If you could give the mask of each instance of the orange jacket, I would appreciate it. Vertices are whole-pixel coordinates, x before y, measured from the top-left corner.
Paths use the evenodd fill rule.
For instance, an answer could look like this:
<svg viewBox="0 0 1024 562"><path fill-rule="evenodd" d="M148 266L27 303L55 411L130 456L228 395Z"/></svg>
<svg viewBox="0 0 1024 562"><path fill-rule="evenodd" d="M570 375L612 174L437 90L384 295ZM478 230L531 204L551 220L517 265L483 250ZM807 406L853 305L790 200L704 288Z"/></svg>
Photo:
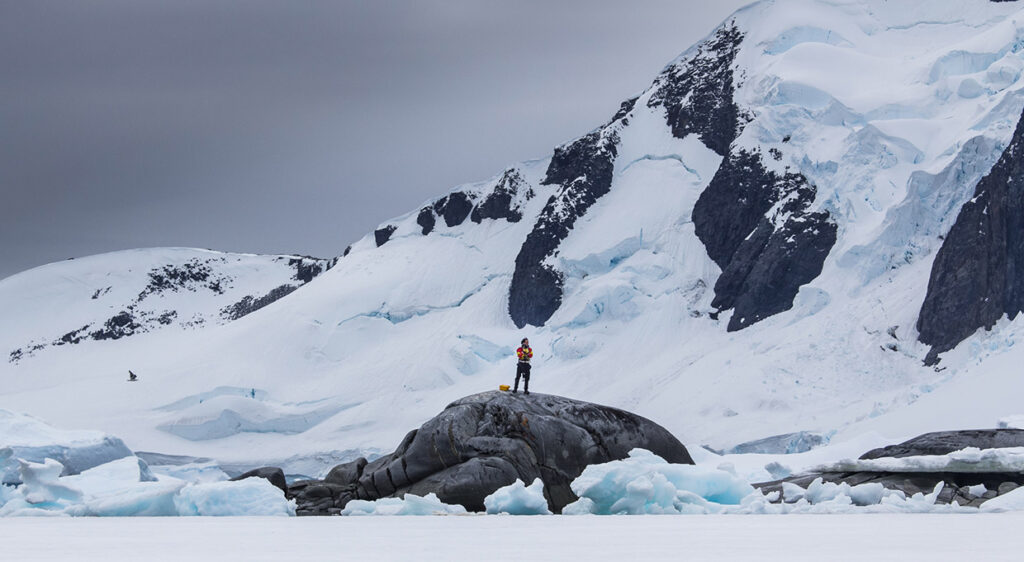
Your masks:
<svg viewBox="0 0 1024 562"><path fill-rule="evenodd" d="M526 346L517 348L517 356L519 361L522 362L529 363L531 358L533 357L533 353L532 349L528 346Z"/></svg>

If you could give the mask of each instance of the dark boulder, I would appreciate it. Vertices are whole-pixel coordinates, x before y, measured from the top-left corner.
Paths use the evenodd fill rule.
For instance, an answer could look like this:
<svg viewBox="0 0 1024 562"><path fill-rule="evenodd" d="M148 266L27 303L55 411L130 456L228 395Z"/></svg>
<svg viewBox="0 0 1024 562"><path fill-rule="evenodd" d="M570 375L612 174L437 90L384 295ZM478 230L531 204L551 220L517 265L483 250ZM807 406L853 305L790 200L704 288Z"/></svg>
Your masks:
<svg viewBox="0 0 1024 562"><path fill-rule="evenodd" d="M252 477L257 477L266 479L273 485L282 490L287 496L288 492L288 486L282 469L277 467L264 467L251 470L231 479L231 481L237 481Z"/></svg>
<svg viewBox="0 0 1024 562"><path fill-rule="evenodd" d="M327 513L326 509L317 511L319 505L341 508L351 498L365 499L434 493L444 502L462 505L472 511L482 511L484 497L520 478L528 483L538 477L543 480L549 507L556 513L576 499L569 485L587 466L625 458L632 448L645 448L674 463L694 464L685 447L665 429L651 421L626 411L556 396L537 394L525 395L494 391L470 396L452 403L441 413L407 435L395 451L368 463L362 459L334 468L323 483L302 483L303 490L292 489L303 513ZM320 495L311 495L316 486L337 487L329 503Z"/></svg>
<svg viewBox="0 0 1024 562"><path fill-rule="evenodd" d="M968 447L983 449L1017 447L1024 447L1024 429L987 429L985 430L968 430L935 432L922 435L901 443L872 450L862 455L859 459L866 460L887 457L899 458L903 457L925 455L944 455Z"/></svg>
<svg viewBox="0 0 1024 562"><path fill-rule="evenodd" d="M367 464L367 460L363 456L354 461L335 466L327 475L324 479L325 482L342 486L356 485L363 470Z"/></svg>

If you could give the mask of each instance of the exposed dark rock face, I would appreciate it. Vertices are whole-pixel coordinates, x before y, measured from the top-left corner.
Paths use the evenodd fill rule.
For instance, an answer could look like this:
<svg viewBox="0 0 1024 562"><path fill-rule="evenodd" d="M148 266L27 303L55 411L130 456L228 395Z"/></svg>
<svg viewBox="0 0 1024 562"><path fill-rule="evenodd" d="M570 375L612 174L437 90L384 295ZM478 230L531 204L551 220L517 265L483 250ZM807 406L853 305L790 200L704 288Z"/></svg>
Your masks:
<svg viewBox="0 0 1024 562"><path fill-rule="evenodd" d="M193 259L178 266L169 265L154 269L149 272L150 282L139 295L135 302L140 302L148 296L169 291L176 292L183 290L194 292L204 288L218 294L223 294L224 288L231 282L229 277L221 275L216 275L210 265L210 260Z"/></svg>
<svg viewBox="0 0 1024 562"><path fill-rule="evenodd" d="M522 212L516 204L516 198L520 191L528 189L526 182L515 168L509 168L503 175L491 193L478 205L473 210L470 217L474 223L480 223L485 219L495 220L504 219L512 223L519 222L522 218Z"/></svg>
<svg viewBox="0 0 1024 562"><path fill-rule="evenodd" d="M723 270L715 285L716 296L711 305L720 310L735 309L728 326L728 331L736 331L768 317L791 308L799 288L820 275L825 259L837 239L837 227L826 211L808 212L816 194L815 188L800 174L787 173L780 176L764 167L758 154L737 149L727 157L695 205L692 215L696 234L705 246L709 255Z"/></svg>
<svg viewBox="0 0 1024 562"><path fill-rule="evenodd" d="M306 256L305 257L289 258L288 265L295 268L296 272L293 279L303 284L307 283L324 272L331 269L337 262L337 258L327 260Z"/></svg>
<svg viewBox="0 0 1024 562"><path fill-rule="evenodd" d="M194 258L180 265L170 265L154 268L148 272L148 283L141 292L116 314L102 323L93 323L74 329L49 342L33 343L10 353L9 361L13 363L49 346L74 345L86 340L116 340L172 324L178 319L179 315L175 310L154 311L142 306L143 301L168 293L191 292L195 293L207 291L220 295L231 287L234 280L231 276L218 272L217 266L227 263L227 257L215 257L206 259ZM296 271L292 277L298 283L281 285L262 296L250 295L220 310L221 317L226 320L235 320L286 296L299 287L336 265L337 259L323 259L307 256L282 256L274 258L275 262L285 262ZM91 299L96 300L105 297L113 288L108 286L93 293ZM184 326L195 326L204 322L201 317L180 322Z"/></svg>
<svg viewBox="0 0 1024 562"><path fill-rule="evenodd" d="M695 55L671 66L657 79L655 92L648 102L649 107L664 106L674 137L683 138L689 134L697 134L704 144L722 156L727 154L740 129L740 112L734 100L734 88L733 63L744 36L734 24L721 27L709 40L698 46Z"/></svg>
<svg viewBox="0 0 1024 562"><path fill-rule="evenodd" d="M1024 447L1024 430L1018 429L988 429L986 430L969 430L934 432L925 434L899 444L872 450L862 455L859 459L873 459L885 457L903 458L908 456L927 455L944 455L968 447L975 447L981 449L1019 447Z"/></svg>
<svg viewBox="0 0 1024 562"><path fill-rule="evenodd" d="M434 229L436 221L433 210L429 207L425 207L419 211L417 218L417 223L421 228L422 235L427 235Z"/></svg>
<svg viewBox="0 0 1024 562"><path fill-rule="evenodd" d="M89 337L95 340L114 340L131 335L140 330L143 326L139 323L131 312L127 311L121 311L121 312L107 320L102 328L89 334Z"/></svg>
<svg viewBox="0 0 1024 562"><path fill-rule="evenodd" d="M991 329L1002 316L1007 315L1012 321L1024 308L1024 158L1024 118L1018 122L1011 142L989 173L976 185L974 197L962 206L956 220L935 257L924 302L917 323L920 341L932 347L925 360L929 366L939 362L938 354L950 350L980 328Z"/></svg>
<svg viewBox="0 0 1024 562"><path fill-rule="evenodd" d="M469 196L463 192L454 192L440 199L434 205L434 210L438 216L442 217L448 227L453 227L462 224L469 215L473 207L473 204Z"/></svg>
<svg viewBox="0 0 1024 562"><path fill-rule="evenodd" d="M289 496L297 498L299 514L327 514L335 512L351 500L434 493L445 503L460 504L472 511L483 511L483 498L519 478L528 482L542 477L549 506L555 513L576 499L568 485L589 465L625 458L631 449L641 447L652 451L670 462L694 464L686 448L665 429L649 420L622 410L550 395L532 394L528 396L503 392L486 392L461 399L451 404L440 414L406 436L394 452L368 463L363 459L335 467L324 481L310 481L291 486Z"/></svg>
<svg viewBox="0 0 1024 562"><path fill-rule="evenodd" d="M393 225L388 225L379 229L375 230L374 234L375 238L376 246L379 247L383 245L390 240L392 234L396 231L397 227Z"/></svg>
<svg viewBox="0 0 1024 562"><path fill-rule="evenodd" d="M246 296L237 302L221 309L221 317L230 320L236 320L260 309L282 298L295 291L298 287L294 285L284 284L273 289L267 294L261 297Z"/></svg>
<svg viewBox="0 0 1024 562"><path fill-rule="evenodd" d="M271 484L280 489L286 494L288 493L288 488L285 476L281 468L275 467L262 467L244 473L229 480L234 481L239 481L247 478L254 477L263 478L269 481Z"/></svg>
<svg viewBox="0 0 1024 562"><path fill-rule="evenodd" d="M626 102L630 105L616 114L622 116L598 130L556 149L547 170L544 185L557 184L563 187L548 200L517 256L509 296L509 313L516 326L521 328L526 325L542 326L560 306L564 279L561 273L543 262L555 253L578 219L602 196L610 191L619 136L617 124L624 123L633 104Z"/></svg>
<svg viewBox="0 0 1024 562"><path fill-rule="evenodd" d="M889 489L901 490L908 496L918 493L930 494L939 482L943 482L943 488L935 502L942 504L956 503L963 506L979 507L983 502L1013 490L1024 484L1024 473L1016 472L900 472L861 471L857 472L818 472L802 474L780 480L754 485L766 493L782 490L782 483L790 482L806 488L818 477L825 482L844 482L852 486L867 483L879 483ZM860 456L861 461L882 458L898 458L922 455L943 455L968 447L975 447L984 449L1018 447L1024 446L1024 430L1012 429L989 429L934 432L922 435L902 443L872 450ZM980 496L973 495L968 488L983 483L988 491ZM788 501L783 496L780 501Z"/></svg>

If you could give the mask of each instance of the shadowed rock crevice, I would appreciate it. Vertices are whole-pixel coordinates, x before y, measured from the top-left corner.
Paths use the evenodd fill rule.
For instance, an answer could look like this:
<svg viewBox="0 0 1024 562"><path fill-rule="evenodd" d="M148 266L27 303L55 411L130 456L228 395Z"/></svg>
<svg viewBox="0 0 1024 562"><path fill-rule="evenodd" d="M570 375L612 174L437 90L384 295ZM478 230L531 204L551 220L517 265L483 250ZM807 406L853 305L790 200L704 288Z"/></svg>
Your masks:
<svg viewBox="0 0 1024 562"><path fill-rule="evenodd" d="M933 262L926 295L918 319L919 340L932 347L925 359L926 364L933 365L939 362L938 354L953 348L980 328L991 329L1004 314L1012 320L1024 309L1024 159L1024 119L1020 119L1010 144L988 174L976 185L974 197L963 205Z"/></svg>
<svg viewBox="0 0 1024 562"><path fill-rule="evenodd" d="M631 449L639 447L653 451L670 462L692 464L692 460L684 446L664 428L642 417L621 410L556 396L533 394L527 396L502 392L485 392L453 402L440 414L406 436L393 453L369 462L363 459L335 467L324 481L305 482L288 492L299 501L299 514L326 514L334 512L353 499L373 499L410 493L421 496L433 492L445 503L460 504L472 511L483 511L483 498L518 479L530 482L537 478L543 479L550 509L557 512L577 498L568 486L588 465L626 458ZM308 489L315 490L316 497L309 496Z"/></svg>

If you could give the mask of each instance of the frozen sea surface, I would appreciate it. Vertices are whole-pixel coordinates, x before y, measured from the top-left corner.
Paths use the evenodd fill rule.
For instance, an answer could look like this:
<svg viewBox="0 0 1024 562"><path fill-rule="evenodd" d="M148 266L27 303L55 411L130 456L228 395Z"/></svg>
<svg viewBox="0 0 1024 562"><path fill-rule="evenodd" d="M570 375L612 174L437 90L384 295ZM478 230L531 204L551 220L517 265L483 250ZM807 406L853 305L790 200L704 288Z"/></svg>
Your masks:
<svg viewBox="0 0 1024 562"><path fill-rule="evenodd" d="M492 516L276 518L272 517L204 518L12 518L0 523L3 560L20 561L68 560L109 562L118 560L177 561L218 560L274 561L289 560L533 560L775 560L798 561L844 560L899 561L1019 560L1024 544L1024 512L998 514L942 515L923 514L736 516L624 516L534 517Z"/></svg>

